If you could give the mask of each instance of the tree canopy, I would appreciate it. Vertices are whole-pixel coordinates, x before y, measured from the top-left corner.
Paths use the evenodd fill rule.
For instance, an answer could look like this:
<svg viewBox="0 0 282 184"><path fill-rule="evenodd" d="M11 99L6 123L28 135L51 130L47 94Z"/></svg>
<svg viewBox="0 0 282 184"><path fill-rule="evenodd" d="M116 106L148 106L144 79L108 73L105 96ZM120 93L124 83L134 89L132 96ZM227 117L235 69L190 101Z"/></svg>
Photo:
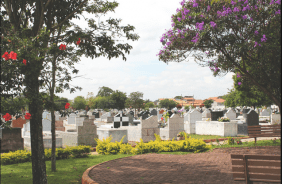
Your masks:
<svg viewBox="0 0 282 184"><path fill-rule="evenodd" d="M111 88L103 86L104 87L100 87L97 95L98 96L104 97L105 96L109 96L114 92Z"/></svg>
<svg viewBox="0 0 282 184"><path fill-rule="evenodd" d="M175 107L176 107L177 103L177 102L174 101L169 99L163 99L165 100L161 100L159 103L159 107L164 108L166 108L170 110Z"/></svg>
<svg viewBox="0 0 282 184"><path fill-rule="evenodd" d="M250 86L255 86L269 97L280 109L281 103L281 8L281 1L267 0L250 1L246 0L240 1L233 0L229 1L220 0L212 1L200 1L196 0L192 1L183 1L181 3L181 8L178 8L176 14L172 15L172 28L163 34L160 41L164 46L159 53L159 59L165 62L169 62L174 61L178 62L185 61L192 54L198 64L205 67L209 67L215 76L222 76L229 72L239 73L242 77L241 83L248 81Z"/></svg>
<svg viewBox="0 0 282 184"><path fill-rule="evenodd" d="M205 100L203 103L206 108L210 108L212 103L215 102L211 99L209 100Z"/></svg>

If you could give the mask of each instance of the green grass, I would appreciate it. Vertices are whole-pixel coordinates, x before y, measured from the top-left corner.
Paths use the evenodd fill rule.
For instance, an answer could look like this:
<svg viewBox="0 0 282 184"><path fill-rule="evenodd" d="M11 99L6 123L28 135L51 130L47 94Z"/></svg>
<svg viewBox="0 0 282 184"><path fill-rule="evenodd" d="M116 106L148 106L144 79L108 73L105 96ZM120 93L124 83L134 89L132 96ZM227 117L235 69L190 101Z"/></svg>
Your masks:
<svg viewBox="0 0 282 184"><path fill-rule="evenodd" d="M60 160L56 161L57 172L51 172L51 161L46 161L46 167L48 183L54 184L59 183L64 184L81 183L82 173L88 168L92 166L106 161L126 157L133 155L127 155L123 154L121 155L91 155L86 158L75 158ZM1 165L1 184L28 184L32 183L32 166L30 161L25 163L16 164L8 165ZM261 141L257 141L257 145L254 145L254 141L252 142L245 142L241 145L229 145L225 144L221 145L212 145L212 149L217 148L240 147L266 146L281 146L281 140L276 140L276 144L271 140L263 140ZM194 154L190 152L162 152L159 154L168 154L177 155ZM106 163L104 166L107 167Z"/></svg>
<svg viewBox="0 0 282 184"><path fill-rule="evenodd" d="M53 184L59 183L62 184L68 184L77 183L81 184L81 179L84 171L88 168L94 165L110 160L131 156L132 155L128 155L122 154L124 155L91 155L87 158L79 158L73 159L75 158L61 160L57 160L56 163L57 172L51 172L51 161L46 161L46 168L48 183ZM1 165L1 184L32 184L32 165L30 161L25 163L16 164L8 165Z"/></svg>
<svg viewBox="0 0 282 184"><path fill-rule="evenodd" d="M212 135L202 135L192 134L188 134L186 135L192 137L190 138L202 139L206 140L209 139L214 139L219 138L217 139L222 138L227 138L227 137ZM241 136L237 136L240 137L247 137L242 135ZM236 138L237 138L237 137L233 137Z"/></svg>

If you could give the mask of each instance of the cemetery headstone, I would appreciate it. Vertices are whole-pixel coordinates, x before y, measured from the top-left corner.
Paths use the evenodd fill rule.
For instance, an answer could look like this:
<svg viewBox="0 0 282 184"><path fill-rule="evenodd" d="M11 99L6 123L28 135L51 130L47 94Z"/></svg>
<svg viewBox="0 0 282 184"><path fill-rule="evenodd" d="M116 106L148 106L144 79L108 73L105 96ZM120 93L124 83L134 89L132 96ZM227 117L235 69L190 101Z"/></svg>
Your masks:
<svg viewBox="0 0 282 184"><path fill-rule="evenodd" d="M246 122L248 126L254 126L259 125L259 116L254 110L250 110L246 115Z"/></svg>
<svg viewBox="0 0 282 184"><path fill-rule="evenodd" d="M211 120L214 121L218 121L218 118L223 117L223 111L212 111L211 114Z"/></svg>
<svg viewBox="0 0 282 184"><path fill-rule="evenodd" d="M121 114L117 114L114 118L114 128L119 128L121 126L129 126L129 117L124 116Z"/></svg>
<svg viewBox="0 0 282 184"><path fill-rule="evenodd" d="M249 109L243 109L242 114L243 112L243 116L246 120L247 114L250 110L251 109Z"/></svg>
<svg viewBox="0 0 282 184"><path fill-rule="evenodd" d="M151 110L150 114L153 115L157 115L157 111L158 110L154 109L152 110Z"/></svg>

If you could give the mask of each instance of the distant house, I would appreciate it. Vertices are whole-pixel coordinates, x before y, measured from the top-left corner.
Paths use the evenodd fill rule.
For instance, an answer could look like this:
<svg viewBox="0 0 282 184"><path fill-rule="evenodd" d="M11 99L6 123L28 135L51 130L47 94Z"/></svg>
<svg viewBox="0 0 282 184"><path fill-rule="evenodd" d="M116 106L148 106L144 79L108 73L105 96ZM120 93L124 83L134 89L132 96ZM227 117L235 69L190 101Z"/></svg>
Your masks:
<svg viewBox="0 0 282 184"><path fill-rule="evenodd" d="M167 99L172 100L176 102L181 105L182 105L182 107L193 105L195 107L201 107L205 106L203 104L203 100L198 99L194 99L194 97L192 96L185 96L181 99L167 98L161 98L160 97L159 102L162 100Z"/></svg>
<svg viewBox="0 0 282 184"><path fill-rule="evenodd" d="M225 109L225 105L224 104L225 100L220 97L210 97L207 99L205 100L210 100L211 98L214 102L210 105L212 105L211 109L216 110L221 110Z"/></svg>

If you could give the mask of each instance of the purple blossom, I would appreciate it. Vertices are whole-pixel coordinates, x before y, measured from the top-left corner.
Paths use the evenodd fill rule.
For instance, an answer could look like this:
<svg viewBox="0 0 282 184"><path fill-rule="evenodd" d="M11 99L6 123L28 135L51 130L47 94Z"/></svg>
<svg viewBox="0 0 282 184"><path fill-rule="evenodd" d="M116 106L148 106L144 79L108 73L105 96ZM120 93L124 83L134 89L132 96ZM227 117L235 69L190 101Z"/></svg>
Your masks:
<svg viewBox="0 0 282 184"><path fill-rule="evenodd" d="M193 40L190 40L195 43L197 42L199 38L199 34L197 33L195 37L193 37Z"/></svg>
<svg viewBox="0 0 282 184"><path fill-rule="evenodd" d="M223 8L224 12L226 9L224 5Z"/></svg>
<svg viewBox="0 0 282 184"><path fill-rule="evenodd" d="M217 26L215 22L211 21L210 23L213 28L215 28Z"/></svg>
<svg viewBox="0 0 282 184"><path fill-rule="evenodd" d="M250 20L253 21L253 18L251 17L250 16Z"/></svg>
<svg viewBox="0 0 282 184"><path fill-rule="evenodd" d="M210 6L208 4L207 11L207 13L210 9Z"/></svg>
<svg viewBox="0 0 282 184"><path fill-rule="evenodd" d="M184 8L184 13L183 11L184 15L186 15L191 11Z"/></svg>
<svg viewBox="0 0 282 184"><path fill-rule="evenodd" d="M200 17L204 17L204 15L200 15Z"/></svg>
<svg viewBox="0 0 282 184"><path fill-rule="evenodd" d="M248 0L247 0L243 3L245 4L248 4Z"/></svg>
<svg viewBox="0 0 282 184"><path fill-rule="evenodd" d="M204 24L204 22L202 20L202 23L196 23L196 28L198 28L200 30L204 30L204 26L203 28Z"/></svg>
<svg viewBox="0 0 282 184"><path fill-rule="evenodd" d="M256 30L254 33L256 36L260 33Z"/></svg>
<svg viewBox="0 0 282 184"><path fill-rule="evenodd" d="M182 20L186 19L185 18L185 15L182 15Z"/></svg>
<svg viewBox="0 0 282 184"><path fill-rule="evenodd" d="M217 11L217 13L220 17L221 16L221 12L219 11Z"/></svg>
<svg viewBox="0 0 282 184"><path fill-rule="evenodd" d="M163 36L160 40L160 42L163 42L164 41L164 37Z"/></svg>
<svg viewBox="0 0 282 184"><path fill-rule="evenodd" d="M235 2L232 0L231 0L231 4L234 5L237 3Z"/></svg>
<svg viewBox="0 0 282 184"><path fill-rule="evenodd" d="M245 19L248 17L245 15L243 15L242 18Z"/></svg>
<svg viewBox="0 0 282 184"><path fill-rule="evenodd" d="M230 9L228 6L227 11L228 14L232 14L232 12L231 7Z"/></svg>
<svg viewBox="0 0 282 184"><path fill-rule="evenodd" d="M274 0L272 0L270 3L270 5L274 4Z"/></svg>
<svg viewBox="0 0 282 184"><path fill-rule="evenodd" d="M278 0L274 3L281 4L281 0Z"/></svg>
<svg viewBox="0 0 282 184"><path fill-rule="evenodd" d="M256 47L258 43L256 41L254 47Z"/></svg>
<svg viewBox="0 0 282 184"><path fill-rule="evenodd" d="M238 85L241 85L243 83L239 82L238 81Z"/></svg>
<svg viewBox="0 0 282 184"><path fill-rule="evenodd" d="M181 19L180 16L179 18L178 16L177 18L180 23Z"/></svg>
<svg viewBox="0 0 282 184"><path fill-rule="evenodd" d="M210 51L208 51L204 53L206 53L208 56L209 52Z"/></svg>
<svg viewBox="0 0 282 184"><path fill-rule="evenodd" d="M177 8L176 12L179 12L180 10L181 9Z"/></svg>
<svg viewBox="0 0 282 184"><path fill-rule="evenodd" d="M198 7L198 3L195 2L193 5L193 7Z"/></svg>
<svg viewBox="0 0 282 184"><path fill-rule="evenodd" d="M180 4L183 6L185 2L185 0L183 0Z"/></svg>
<svg viewBox="0 0 282 184"><path fill-rule="evenodd" d="M262 39L261 37L261 42L266 42L267 39L265 35L264 34Z"/></svg>
<svg viewBox="0 0 282 184"><path fill-rule="evenodd" d="M277 14L281 14L281 11L279 10L275 12L275 16Z"/></svg>
<svg viewBox="0 0 282 184"><path fill-rule="evenodd" d="M191 19L193 17L189 16L188 18Z"/></svg>
<svg viewBox="0 0 282 184"><path fill-rule="evenodd" d="M237 74L237 78L240 78L241 76L238 72Z"/></svg>
<svg viewBox="0 0 282 184"><path fill-rule="evenodd" d="M173 28L175 25L174 21L171 25Z"/></svg>
<svg viewBox="0 0 282 184"><path fill-rule="evenodd" d="M257 8L256 4L255 6L254 6L256 10Z"/></svg>
<svg viewBox="0 0 282 184"><path fill-rule="evenodd" d="M239 12L240 10L236 7L235 6L233 12Z"/></svg>

